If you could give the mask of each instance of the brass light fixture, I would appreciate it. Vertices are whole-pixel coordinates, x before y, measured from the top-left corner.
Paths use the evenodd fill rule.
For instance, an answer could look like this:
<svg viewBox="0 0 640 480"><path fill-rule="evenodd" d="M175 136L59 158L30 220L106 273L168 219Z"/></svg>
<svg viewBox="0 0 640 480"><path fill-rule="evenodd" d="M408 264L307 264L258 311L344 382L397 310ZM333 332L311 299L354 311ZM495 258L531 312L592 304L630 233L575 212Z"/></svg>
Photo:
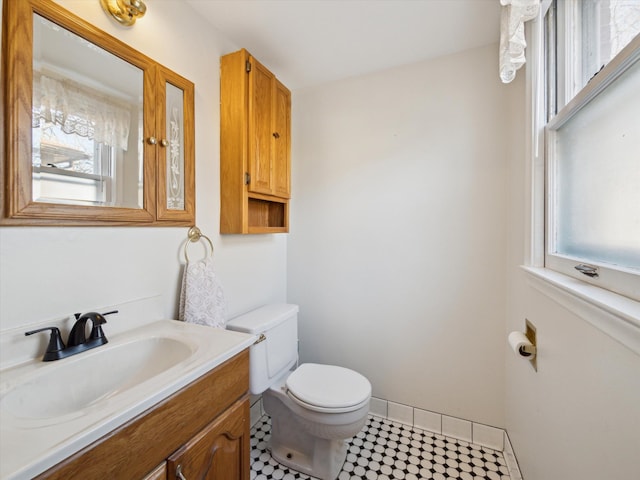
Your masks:
<svg viewBox="0 0 640 480"><path fill-rule="evenodd" d="M146 11L146 6L143 0L99 0L104 11L112 15L121 25L127 26L131 26L135 23L137 19L143 17Z"/></svg>

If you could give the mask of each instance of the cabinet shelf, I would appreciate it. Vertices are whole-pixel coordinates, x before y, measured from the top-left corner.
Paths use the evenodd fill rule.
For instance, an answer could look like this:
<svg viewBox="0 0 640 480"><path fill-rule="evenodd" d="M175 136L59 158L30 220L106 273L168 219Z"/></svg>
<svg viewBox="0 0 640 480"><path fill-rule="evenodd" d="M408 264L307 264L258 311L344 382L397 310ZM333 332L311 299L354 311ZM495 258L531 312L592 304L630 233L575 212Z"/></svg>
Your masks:
<svg viewBox="0 0 640 480"><path fill-rule="evenodd" d="M239 233L246 234L285 233L289 232L289 200L273 198L255 194L248 195L245 191L236 192L235 201L227 201L225 214L221 213L220 234L235 234ZM222 200L222 206L226 201ZM221 210L225 208L221 206Z"/></svg>
<svg viewBox="0 0 640 480"><path fill-rule="evenodd" d="M248 227L249 233L280 233L288 231L288 201L275 201L249 197L248 200Z"/></svg>

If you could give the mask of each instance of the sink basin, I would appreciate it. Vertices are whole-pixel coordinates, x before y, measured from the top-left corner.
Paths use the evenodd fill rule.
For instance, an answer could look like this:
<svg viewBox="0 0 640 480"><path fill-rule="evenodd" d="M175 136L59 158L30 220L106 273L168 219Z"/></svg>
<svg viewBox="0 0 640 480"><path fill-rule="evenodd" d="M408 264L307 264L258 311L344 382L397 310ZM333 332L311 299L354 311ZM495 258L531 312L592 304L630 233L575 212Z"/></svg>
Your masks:
<svg viewBox="0 0 640 480"><path fill-rule="evenodd" d="M64 359L51 362L42 362L39 356L0 369L0 480L33 478L107 435L182 389L252 345L257 338L252 335L172 320L138 321L139 317L134 315L127 319L118 332L108 332L109 343ZM14 333L3 335L0 331L0 345L6 345Z"/></svg>
<svg viewBox="0 0 640 480"><path fill-rule="evenodd" d="M72 415L80 415L98 402L130 389L162 373L191 356L192 350L188 344L176 339L163 337L150 337L115 345L108 344L86 353L52 363L13 387L2 398L2 410L17 418L28 419L65 419Z"/></svg>

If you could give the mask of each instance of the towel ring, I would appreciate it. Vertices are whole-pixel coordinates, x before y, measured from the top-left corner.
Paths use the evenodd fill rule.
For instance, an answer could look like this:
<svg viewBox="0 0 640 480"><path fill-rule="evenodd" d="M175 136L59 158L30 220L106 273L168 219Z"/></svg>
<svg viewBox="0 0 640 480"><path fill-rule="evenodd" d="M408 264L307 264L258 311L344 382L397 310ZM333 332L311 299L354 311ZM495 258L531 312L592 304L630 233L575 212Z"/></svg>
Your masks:
<svg viewBox="0 0 640 480"><path fill-rule="evenodd" d="M209 237L201 233L200 229L196 226L194 226L189 229L188 234L188 240L185 244L184 249L184 254L187 264L189 261L188 254L187 249L188 251L188 245L193 242L194 243L204 238L208 243L211 251L210 255L213 256L214 250L213 244Z"/></svg>

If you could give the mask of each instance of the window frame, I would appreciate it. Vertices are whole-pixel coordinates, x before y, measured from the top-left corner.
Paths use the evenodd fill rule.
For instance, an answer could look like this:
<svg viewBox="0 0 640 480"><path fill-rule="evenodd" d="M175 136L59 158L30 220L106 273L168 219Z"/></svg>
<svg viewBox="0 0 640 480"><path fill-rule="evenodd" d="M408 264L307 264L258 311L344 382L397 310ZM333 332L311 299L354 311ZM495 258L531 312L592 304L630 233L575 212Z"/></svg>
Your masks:
<svg viewBox="0 0 640 480"><path fill-rule="evenodd" d="M555 62L546 55L546 41L549 37L543 27L542 43L541 47L545 60L541 66L544 70L544 78L548 79L556 73L546 70L554 67L557 73L554 92L548 92L548 86L555 82L542 85L541 98L546 108L550 105L548 98L551 94L557 99L558 111L553 117L546 109L542 120L543 126L545 173L545 217L544 256L543 261L544 267L610 291L626 296L635 300L640 300L640 271L611 265L593 260L573 257L556 253L554 248L555 230L554 207L556 186L554 175L556 160L554 154L555 132L564 125L601 93L607 90L610 85L631 66L640 60L640 34L611 60L605 67L574 95L582 75L582 55L578 55L578 45L572 39L580 37L573 34L573 29L578 29L580 24L576 19L580 18L577 2L558 0L559 6L555 12L557 24L556 39ZM593 278L579 272L575 267L583 263L596 268L598 276ZM549 0L541 13L542 22L546 27L546 13L552 6ZM576 58L577 62L571 60L572 56ZM564 100L572 96L570 102ZM573 53L567 55L567 50Z"/></svg>
<svg viewBox="0 0 640 480"><path fill-rule="evenodd" d="M545 143L546 103L545 91L546 77L544 44L545 40L544 20L552 0L542 0L537 19L525 23L527 46L527 64L524 70L525 84L525 165L524 172L526 189L524 203L525 215L524 256L521 271L528 286L565 309L640 356L640 302L586 282L581 278L557 272L545 265L546 223L546 170Z"/></svg>

